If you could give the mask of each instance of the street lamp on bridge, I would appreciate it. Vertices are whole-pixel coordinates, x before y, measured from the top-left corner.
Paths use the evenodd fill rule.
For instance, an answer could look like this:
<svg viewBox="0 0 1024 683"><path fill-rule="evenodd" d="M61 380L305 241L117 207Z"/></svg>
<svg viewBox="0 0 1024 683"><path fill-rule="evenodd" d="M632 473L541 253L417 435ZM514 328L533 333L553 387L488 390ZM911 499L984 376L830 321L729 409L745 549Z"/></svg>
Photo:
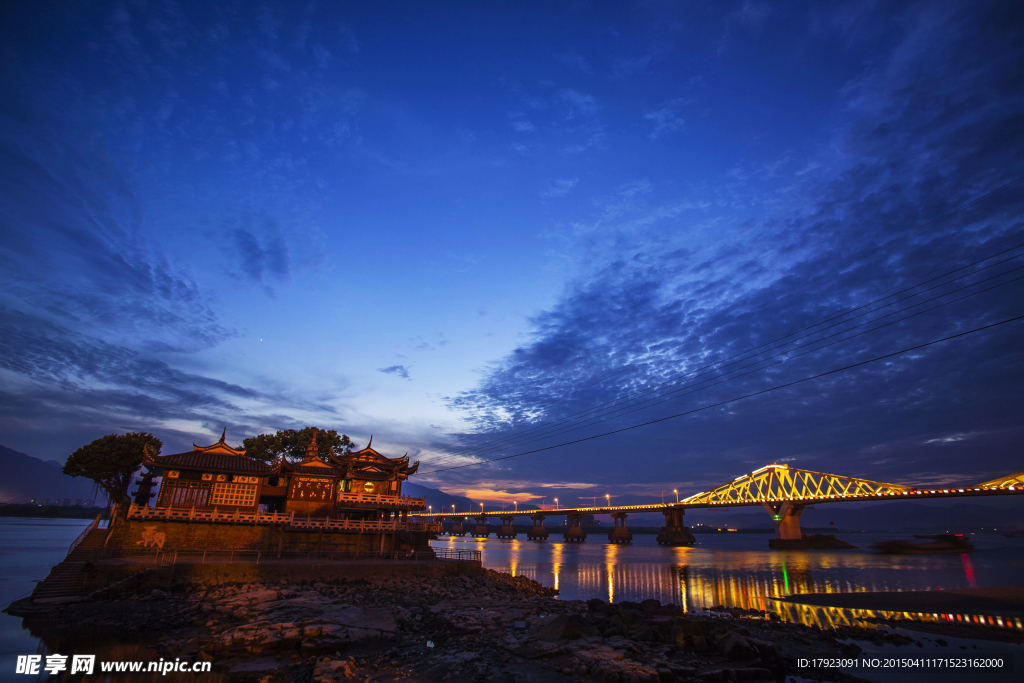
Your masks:
<svg viewBox="0 0 1024 683"><path fill-rule="evenodd" d="M555 506L556 511L558 508L558 498L554 498Z"/></svg>
<svg viewBox="0 0 1024 683"><path fill-rule="evenodd" d="M517 512L517 503L518 502L514 501L515 512Z"/></svg>
<svg viewBox="0 0 1024 683"><path fill-rule="evenodd" d="M607 506L610 507L610 496L609 494L605 494Z"/></svg>
<svg viewBox="0 0 1024 683"><path fill-rule="evenodd" d="M673 493L675 494L676 498L676 503L678 504L679 502L678 491L677 489L673 489Z"/></svg>

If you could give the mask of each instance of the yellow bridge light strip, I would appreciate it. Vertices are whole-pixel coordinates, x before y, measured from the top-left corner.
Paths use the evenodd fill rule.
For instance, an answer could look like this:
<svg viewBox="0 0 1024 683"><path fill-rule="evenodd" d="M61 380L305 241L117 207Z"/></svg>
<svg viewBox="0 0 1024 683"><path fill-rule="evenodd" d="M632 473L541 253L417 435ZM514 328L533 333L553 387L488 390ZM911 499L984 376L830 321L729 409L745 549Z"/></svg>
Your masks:
<svg viewBox="0 0 1024 683"><path fill-rule="evenodd" d="M984 494L1024 494L1024 471L968 487L952 487L932 489L917 489L906 486L793 468L775 463L771 463L751 473L738 477L731 482L720 487L685 498L676 503L607 506L571 507L557 509L440 513L411 513L409 517L454 518L499 517L508 516L517 517L537 515L554 516L573 514L606 514L614 512L657 512L673 508L696 508L700 507L760 505L764 503L795 501L805 504L833 501L877 499L898 496L919 496L936 497Z"/></svg>
<svg viewBox="0 0 1024 683"><path fill-rule="evenodd" d="M1008 489L1012 490L1015 488L1024 487L1024 473L1023 471L976 485L981 488L987 488Z"/></svg>
<svg viewBox="0 0 1024 683"><path fill-rule="evenodd" d="M686 498L681 503L692 505L735 504L792 500L829 500L841 498L903 494L912 491L910 487L792 468L786 465L772 463L749 474L738 477L724 486Z"/></svg>

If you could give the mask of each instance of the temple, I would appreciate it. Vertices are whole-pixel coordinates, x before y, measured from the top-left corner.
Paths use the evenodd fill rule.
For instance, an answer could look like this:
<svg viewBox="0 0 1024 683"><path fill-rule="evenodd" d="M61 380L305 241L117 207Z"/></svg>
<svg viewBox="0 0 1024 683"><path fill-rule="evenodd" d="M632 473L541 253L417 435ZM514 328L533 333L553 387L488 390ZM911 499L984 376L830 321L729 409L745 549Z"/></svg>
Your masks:
<svg viewBox="0 0 1024 683"><path fill-rule="evenodd" d="M402 484L418 470L419 462L410 465L408 455L391 459L372 448L372 438L365 449L339 456L327 448L319 449L315 433L302 461L293 462L281 457L269 463L246 455L245 449L233 448L226 443L226 429L217 443L207 446L193 445L192 451L160 456L146 451L142 464L146 469L133 502L126 511L122 545L137 545L135 523L172 522L168 529L147 528L148 538L159 532L162 542L193 548L199 536L210 537L199 545L260 549L270 545L305 548L309 545L294 534L271 540L266 533L247 533L243 527L272 527L282 532L317 531L316 549L413 549L427 547L431 525L408 520L408 513L425 510L425 499L402 495ZM234 525L234 536L181 528L181 522L192 525L227 523ZM154 508L149 505L155 478L161 480ZM331 532L325 540L323 532Z"/></svg>

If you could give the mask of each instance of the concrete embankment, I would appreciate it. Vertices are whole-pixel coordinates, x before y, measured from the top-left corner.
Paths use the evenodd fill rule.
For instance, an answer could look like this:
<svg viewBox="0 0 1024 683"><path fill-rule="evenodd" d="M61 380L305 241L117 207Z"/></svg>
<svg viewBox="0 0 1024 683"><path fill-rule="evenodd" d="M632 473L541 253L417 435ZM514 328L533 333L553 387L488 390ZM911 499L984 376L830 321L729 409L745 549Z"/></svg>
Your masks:
<svg viewBox="0 0 1024 683"><path fill-rule="evenodd" d="M480 575L483 571L480 562L440 561L371 561L350 560L341 562L273 561L258 563L220 563L202 564L196 563L156 566L142 562L97 562L86 571L85 594L101 589L128 578L135 590L168 589L192 586L216 586L228 584L241 584L286 582L295 583L312 582L363 581L393 579L423 579L463 575Z"/></svg>

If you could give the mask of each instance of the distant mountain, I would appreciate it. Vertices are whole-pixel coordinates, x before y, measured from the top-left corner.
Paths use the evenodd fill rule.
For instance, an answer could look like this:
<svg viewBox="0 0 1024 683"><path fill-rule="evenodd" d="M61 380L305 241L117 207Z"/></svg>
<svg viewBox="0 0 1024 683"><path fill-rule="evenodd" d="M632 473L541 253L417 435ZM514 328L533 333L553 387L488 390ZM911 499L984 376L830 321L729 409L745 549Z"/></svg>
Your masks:
<svg viewBox="0 0 1024 683"><path fill-rule="evenodd" d="M63 465L55 461L44 461L0 445L0 492L0 503L26 503L33 499L39 500L46 499L52 501L63 498L74 499L93 499L95 485L91 480L66 476L62 472Z"/></svg>
<svg viewBox="0 0 1024 683"><path fill-rule="evenodd" d="M402 494L414 497L425 497L434 512L447 511L452 512L452 505L456 505L456 511L464 512L480 508L473 501L465 497L448 494L440 490L426 487L406 481L402 486Z"/></svg>

